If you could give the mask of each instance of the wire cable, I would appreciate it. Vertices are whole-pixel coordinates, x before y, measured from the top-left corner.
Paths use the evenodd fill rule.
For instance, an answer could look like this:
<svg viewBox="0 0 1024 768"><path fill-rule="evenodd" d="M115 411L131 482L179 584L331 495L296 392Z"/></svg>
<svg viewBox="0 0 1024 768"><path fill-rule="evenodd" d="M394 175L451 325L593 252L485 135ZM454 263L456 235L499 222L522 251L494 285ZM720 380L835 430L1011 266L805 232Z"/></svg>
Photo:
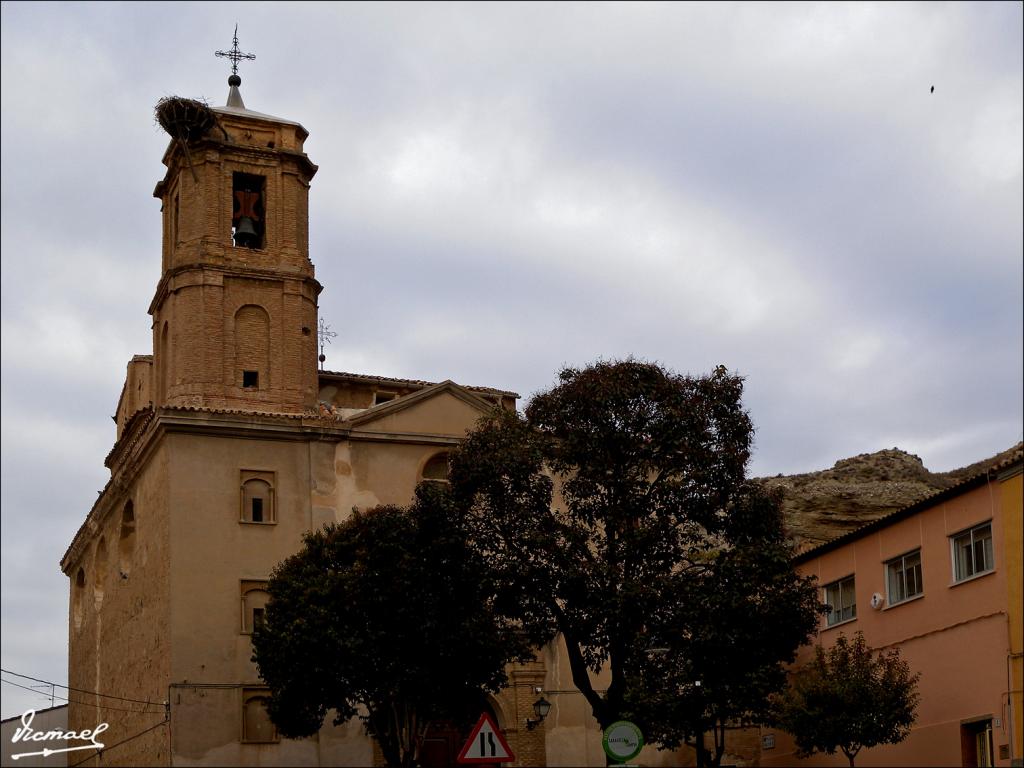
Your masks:
<svg viewBox="0 0 1024 768"><path fill-rule="evenodd" d="M157 714L163 711L163 705L154 702L150 702L150 706L161 707L160 712L152 711L128 709L106 705L99 705L105 710L128 712L138 714ZM37 690L5 679L0 679L0 681L9 685L44 696L51 696L51 694L44 694ZM52 698L91 707L96 705L92 702L80 701L53 693Z"/></svg>
<svg viewBox="0 0 1024 768"><path fill-rule="evenodd" d="M100 755L107 751L112 750L149 732L161 726L168 725L170 720L165 719L134 735L112 745L107 746L93 754L79 761L70 765L69 768L73 768L91 760L95 759Z"/></svg>
<svg viewBox="0 0 1024 768"><path fill-rule="evenodd" d="M6 669L0 669L1 672L37 682L72 691L92 695L97 695L106 698L117 699L117 700L154 706L162 706L161 702L155 702L151 700L142 700L122 697L90 690L71 687L63 684L58 684L48 680L44 680L14 672Z"/></svg>

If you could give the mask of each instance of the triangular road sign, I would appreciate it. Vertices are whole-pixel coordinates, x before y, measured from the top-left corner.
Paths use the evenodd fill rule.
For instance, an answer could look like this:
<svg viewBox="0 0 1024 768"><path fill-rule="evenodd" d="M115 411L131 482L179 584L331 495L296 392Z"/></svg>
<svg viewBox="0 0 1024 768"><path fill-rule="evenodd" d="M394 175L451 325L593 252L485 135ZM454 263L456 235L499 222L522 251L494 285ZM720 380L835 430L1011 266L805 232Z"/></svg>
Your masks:
<svg viewBox="0 0 1024 768"><path fill-rule="evenodd" d="M515 758L507 742L491 716L484 712L472 730L466 742L457 758L457 762L461 764L501 763L514 761Z"/></svg>

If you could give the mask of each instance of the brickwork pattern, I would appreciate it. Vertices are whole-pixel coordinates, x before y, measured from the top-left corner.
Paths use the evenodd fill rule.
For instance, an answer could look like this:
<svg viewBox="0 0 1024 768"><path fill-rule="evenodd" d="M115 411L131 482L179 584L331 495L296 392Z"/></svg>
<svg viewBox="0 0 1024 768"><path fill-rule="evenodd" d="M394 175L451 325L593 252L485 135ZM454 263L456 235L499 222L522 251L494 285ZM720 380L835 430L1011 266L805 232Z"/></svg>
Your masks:
<svg viewBox="0 0 1024 768"><path fill-rule="evenodd" d="M72 692L69 697L69 729L80 730L106 722L110 726L103 739L109 746L125 740L164 720L164 707L169 679L168 607L169 603L167 568L169 561L165 469L162 453L158 451L140 473L127 469L119 479L124 493L108 492L108 498L94 518L89 544L66 570L73 586L79 566L87 573L81 625L77 627L72 616L69 631L69 686L94 693ZM159 727L102 754L102 765L169 765L166 727ZM130 499L134 522L133 546L120 547L123 509ZM135 699L154 702L150 706L122 699ZM100 541L107 550L103 556ZM96 764L97 757L85 764Z"/></svg>
<svg viewBox="0 0 1024 768"><path fill-rule="evenodd" d="M520 666L512 666L509 675L511 687L501 692L500 698L507 702L507 707L512 715L511 722L506 725L506 737L516 757L515 766L547 766L547 760L545 740L546 732L546 722L542 722L531 729L527 728L526 719L536 720L533 705L540 695L536 690L544 685L545 673L543 665L537 661Z"/></svg>
<svg viewBox="0 0 1024 768"><path fill-rule="evenodd" d="M316 301L319 290L308 254L308 189L316 169L300 151L306 134L299 126L228 114L220 117L228 136L224 140L209 138L193 148L191 169L177 145L172 143L165 158L167 174L154 193L163 201L163 275L152 304L156 377L160 383L157 405L255 409L266 411L301 412L316 406ZM237 172L265 178L265 229L262 249L237 248L232 241L233 178ZM241 366L251 363L260 373L259 389L246 390L241 387ZM252 323L252 316L236 317L238 310L247 304L266 312L267 324ZM162 335L165 322L170 336L165 345Z"/></svg>

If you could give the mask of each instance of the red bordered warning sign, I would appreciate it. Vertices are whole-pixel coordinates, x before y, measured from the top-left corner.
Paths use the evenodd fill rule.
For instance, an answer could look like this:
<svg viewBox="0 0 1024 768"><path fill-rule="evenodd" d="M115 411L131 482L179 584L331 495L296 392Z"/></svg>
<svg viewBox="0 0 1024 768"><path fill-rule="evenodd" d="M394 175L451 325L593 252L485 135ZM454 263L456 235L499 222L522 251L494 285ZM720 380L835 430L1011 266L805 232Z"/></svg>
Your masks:
<svg viewBox="0 0 1024 768"><path fill-rule="evenodd" d="M473 764L513 762L515 758L507 742L491 716L484 711L456 759L459 764Z"/></svg>

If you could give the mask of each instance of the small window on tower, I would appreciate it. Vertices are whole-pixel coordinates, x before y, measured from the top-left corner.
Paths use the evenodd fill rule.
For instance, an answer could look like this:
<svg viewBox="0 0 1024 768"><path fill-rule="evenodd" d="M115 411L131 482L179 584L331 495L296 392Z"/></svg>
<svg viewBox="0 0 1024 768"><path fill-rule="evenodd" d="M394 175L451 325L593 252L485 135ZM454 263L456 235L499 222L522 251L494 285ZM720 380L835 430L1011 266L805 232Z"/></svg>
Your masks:
<svg viewBox="0 0 1024 768"><path fill-rule="evenodd" d="M175 246L178 241L180 206L179 193L176 192L174 197L173 208L173 214L171 238L171 245Z"/></svg>
<svg viewBox="0 0 1024 768"><path fill-rule="evenodd" d="M254 389L258 389L259 385L259 376L258 371L242 371L242 384L243 388Z"/></svg>
<svg viewBox="0 0 1024 768"><path fill-rule="evenodd" d="M264 177L242 173L233 173L233 184L232 237L236 246L257 249L263 248L265 231L264 190Z"/></svg>

